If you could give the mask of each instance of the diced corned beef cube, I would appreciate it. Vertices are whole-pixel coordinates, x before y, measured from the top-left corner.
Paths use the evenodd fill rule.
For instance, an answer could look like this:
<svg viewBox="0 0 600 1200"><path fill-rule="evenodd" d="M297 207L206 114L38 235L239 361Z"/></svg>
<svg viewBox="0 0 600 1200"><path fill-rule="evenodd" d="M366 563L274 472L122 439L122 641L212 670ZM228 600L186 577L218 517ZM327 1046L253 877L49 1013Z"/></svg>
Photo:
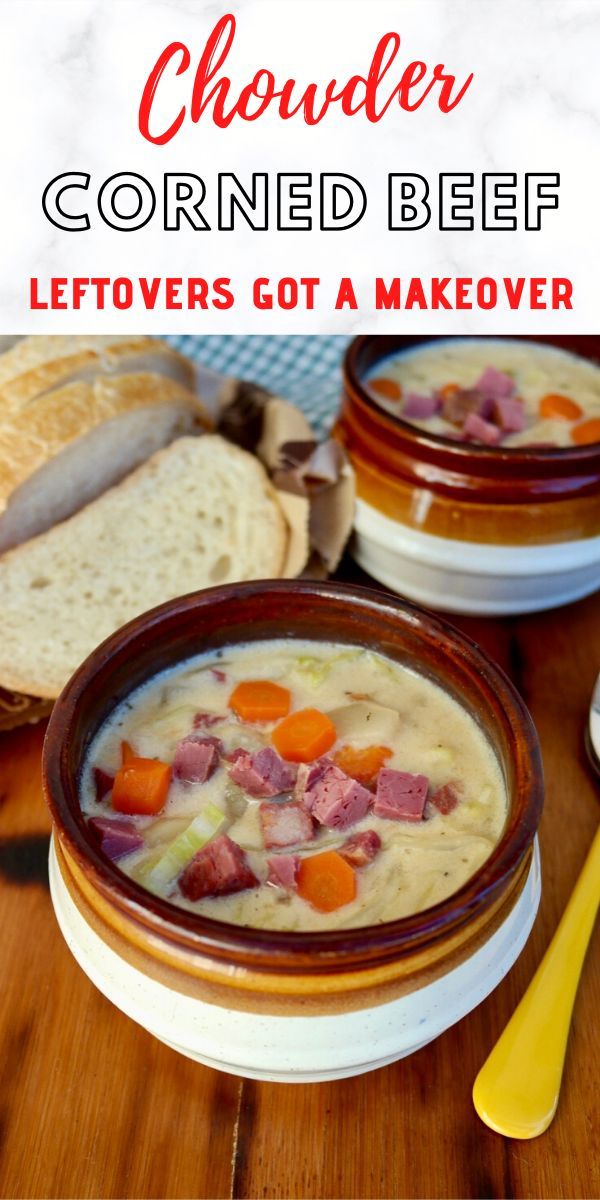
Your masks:
<svg viewBox="0 0 600 1200"><path fill-rule="evenodd" d="M209 843L196 853L184 870L179 879L179 888L184 896L193 901L198 900L204 897L226 895L257 886L259 882L248 864L245 854L241 847L226 835L222 834Z"/></svg>
<svg viewBox="0 0 600 1200"><path fill-rule="evenodd" d="M494 421L494 414L496 401L492 397L486 396L482 396L477 412L480 417L487 421Z"/></svg>
<svg viewBox="0 0 600 1200"><path fill-rule="evenodd" d="M314 827L310 814L297 802L289 802L261 803L259 813L265 846L269 849L294 845L299 845L314 838Z"/></svg>
<svg viewBox="0 0 600 1200"><path fill-rule="evenodd" d="M476 440L490 446L495 445L501 440L502 432L497 426L484 419L476 413L470 413L465 422L463 428L464 435L472 440Z"/></svg>
<svg viewBox="0 0 600 1200"><path fill-rule="evenodd" d="M242 758L250 752L241 747L238 747L230 752L225 754L226 760L231 763L235 763L238 759Z"/></svg>
<svg viewBox="0 0 600 1200"><path fill-rule="evenodd" d="M204 783L211 777L218 765L220 755L223 749L220 739L213 737L202 738L195 735L189 735L178 743L175 753L173 765L173 776L185 782L195 782Z"/></svg>
<svg viewBox="0 0 600 1200"><path fill-rule="evenodd" d="M314 798L313 790L315 785L330 767L334 765L331 759L323 758L309 764L299 764L296 782L294 790L294 799L303 805L310 812Z"/></svg>
<svg viewBox="0 0 600 1200"><path fill-rule="evenodd" d="M458 804L461 798L462 787L459 783L449 782L436 790L431 797L431 803L441 814L446 815L453 811Z"/></svg>
<svg viewBox="0 0 600 1200"><path fill-rule="evenodd" d="M443 398L442 409L442 414L447 421L461 427L470 413L479 413L484 397L478 389L460 389L450 393Z"/></svg>
<svg viewBox="0 0 600 1200"><path fill-rule="evenodd" d="M476 389L495 400L509 397L513 395L515 391L515 385L513 379L505 373L489 365L483 372L481 376L475 385Z"/></svg>
<svg viewBox="0 0 600 1200"><path fill-rule="evenodd" d="M255 753L245 752L238 755L230 768L230 778L253 797L270 797L293 789L296 779L296 768L291 764L287 763L270 747L265 747Z"/></svg>
<svg viewBox="0 0 600 1200"><path fill-rule="evenodd" d="M96 800L101 801L112 789L114 782L114 776L95 766L93 773L96 795Z"/></svg>
<svg viewBox="0 0 600 1200"><path fill-rule="evenodd" d="M494 401L494 407L493 414L495 422L499 425L502 430L506 432L521 432L525 427L526 423L526 419L523 402L519 397L513 397L511 398L500 398Z"/></svg>
<svg viewBox="0 0 600 1200"><path fill-rule="evenodd" d="M377 788L373 811L376 816L394 819L417 821L422 819L429 783L428 778L423 775L397 771L391 768L381 768L377 778Z"/></svg>
<svg viewBox="0 0 600 1200"><path fill-rule="evenodd" d="M215 680L220 683L225 683L227 678L225 671L217 668L210 668L211 673Z"/></svg>
<svg viewBox="0 0 600 1200"><path fill-rule="evenodd" d="M442 406L442 401L441 397L434 395L425 395L409 392L404 401L402 409L402 415L409 419L425 419L434 415L440 411Z"/></svg>
<svg viewBox="0 0 600 1200"><path fill-rule="evenodd" d="M365 817L373 793L351 778L335 765L330 765L305 795L308 807L312 814L321 824L332 828L343 829Z"/></svg>
<svg viewBox="0 0 600 1200"><path fill-rule="evenodd" d="M296 878L299 865L299 856L288 854L286 855L276 855L267 859L267 864L269 871L267 883L290 890L294 889L296 885Z"/></svg>
<svg viewBox="0 0 600 1200"><path fill-rule="evenodd" d="M100 848L111 860L116 861L138 849L144 844L144 838L132 822L118 819L98 818L93 818L88 821L91 831L100 839Z"/></svg>
<svg viewBox="0 0 600 1200"><path fill-rule="evenodd" d="M339 848L338 852L345 861L350 865L358 868L366 865L376 857L381 847L381 839L375 830L366 830L354 834Z"/></svg>
<svg viewBox="0 0 600 1200"><path fill-rule="evenodd" d="M226 719L223 715L202 711L198 711L193 718L193 725L194 729L209 728L216 724L220 723Z"/></svg>

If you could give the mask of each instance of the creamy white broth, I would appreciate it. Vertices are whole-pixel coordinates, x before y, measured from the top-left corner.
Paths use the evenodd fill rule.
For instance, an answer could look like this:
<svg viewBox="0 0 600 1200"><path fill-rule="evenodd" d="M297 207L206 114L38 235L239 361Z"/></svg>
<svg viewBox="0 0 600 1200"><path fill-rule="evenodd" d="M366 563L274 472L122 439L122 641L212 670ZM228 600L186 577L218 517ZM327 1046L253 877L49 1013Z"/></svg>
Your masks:
<svg viewBox="0 0 600 1200"><path fill-rule="evenodd" d="M423 345L380 360L363 380L368 390L370 381L383 377L398 382L404 397L410 393L429 394L453 383L465 389L472 388L485 369L492 366L514 378L518 396L524 401L527 423L523 431L504 434L501 444L502 448L515 448L533 443L548 443L560 447L573 446L573 427L585 420L600 418L600 368L587 360L551 346L511 339L493 339L480 337L442 340ZM565 395L576 402L582 410L582 416L574 421L563 419L542 419L539 414L540 398L550 393ZM427 418L406 418L414 425L430 433L445 436L457 429L439 413ZM389 400L373 391L372 396L383 409L402 417L403 400Z"/></svg>
<svg viewBox="0 0 600 1200"><path fill-rule="evenodd" d="M489 742L472 717L449 695L426 678L368 650L316 642L273 640L241 646L194 659L156 677L119 706L94 740L82 771L81 806L87 818L120 816L112 811L109 797L96 799L94 767L112 774L121 766L121 744L124 738L140 756L172 762L178 741L191 732L194 714L199 710L224 715L224 720L206 731L222 739L226 753L240 746L253 750L269 744L273 724L245 724L228 711L227 700L237 681L265 679L280 683L292 692L292 711L312 707L328 713L354 702L351 694L368 695L369 701L398 712L398 734L384 743L393 751L385 766L430 777L430 792L454 779L463 782L461 803L447 816L434 811L427 820L413 822L376 817L371 812L343 832L324 827L303 847L292 848L300 857L340 847L349 836L361 830L376 830L383 846L373 862L356 870L357 894L355 900L328 914L316 910L296 892L266 884L229 895L190 901L173 885L163 893L176 904L211 917L244 925L282 930L317 930L358 926L392 920L425 909L458 890L489 856L501 834L506 817L507 795L500 766ZM173 778L164 810L157 817L128 817L143 833L146 845L118 862L119 869L144 884L149 862L210 802L227 813L226 834L242 847L258 880L266 880L266 858L275 852L264 850L259 815L260 800L248 797L230 781L227 762L221 763L207 783L186 783ZM340 737L328 755L350 742L357 747L378 743L366 720L360 733ZM211 666L227 673L225 683L212 676Z"/></svg>

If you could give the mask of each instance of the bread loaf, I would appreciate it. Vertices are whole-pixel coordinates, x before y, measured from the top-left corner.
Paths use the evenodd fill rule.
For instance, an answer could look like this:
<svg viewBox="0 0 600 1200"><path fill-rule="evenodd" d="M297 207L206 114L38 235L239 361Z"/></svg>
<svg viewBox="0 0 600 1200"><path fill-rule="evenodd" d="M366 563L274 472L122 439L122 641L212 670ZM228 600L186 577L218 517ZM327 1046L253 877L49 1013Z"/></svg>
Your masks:
<svg viewBox="0 0 600 1200"><path fill-rule="evenodd" d="M258 459L215 435L184 437L154 455L124 480L67 520L0 558L0 687L46 698L55 698L73 671L98 643L132 617L170 598L217 583L277 576L282 573L287 547L287 527L274 489Z"/></svg>
<svg viewBox="0 0 600 1200"><path fill-rule="evenodd" d="M154 452L182 434L212 427L211 418L193 391L193 366L161 342L145 338L97 347L98 339L81 339L71 345L69 339L25 339L0 358L0 553L17 545L71 515L121 479Z"/></svg>

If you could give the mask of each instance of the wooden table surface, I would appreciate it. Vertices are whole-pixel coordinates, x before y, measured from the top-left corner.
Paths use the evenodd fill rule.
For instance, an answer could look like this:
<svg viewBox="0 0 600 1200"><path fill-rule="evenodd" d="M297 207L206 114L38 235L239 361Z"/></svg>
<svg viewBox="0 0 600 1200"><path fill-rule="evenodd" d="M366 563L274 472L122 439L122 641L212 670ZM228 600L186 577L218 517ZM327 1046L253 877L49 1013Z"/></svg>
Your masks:
<svg viewBox="0 0 600 1200"><path fill-rule="evenodd" d="M523 992L566 904L598 821L598 785L586 763L582 739L592 687L600 666L600 595L552 613L507 620L454 619L505 667L530 707L542 743L547 785L546 807L541 828L544 897L529 944L506 979L482 1005L436 1041L407 1059L356 1079L308 1085L271 1084L243 1080L202 1067L169 1050L113 1007L91 984L74 962L59 932L49 898L46 868L49 822L40 790L39 767L44 727L26 728L0 738L0 1143L0 1195L15 1197L203 1197L600 1197L598 1094L600 963L598 941L590 948L578 996L559 1110L551 1129L537 1141L506 1141L479 1123L471 1104L471 1082Z"/></svg>

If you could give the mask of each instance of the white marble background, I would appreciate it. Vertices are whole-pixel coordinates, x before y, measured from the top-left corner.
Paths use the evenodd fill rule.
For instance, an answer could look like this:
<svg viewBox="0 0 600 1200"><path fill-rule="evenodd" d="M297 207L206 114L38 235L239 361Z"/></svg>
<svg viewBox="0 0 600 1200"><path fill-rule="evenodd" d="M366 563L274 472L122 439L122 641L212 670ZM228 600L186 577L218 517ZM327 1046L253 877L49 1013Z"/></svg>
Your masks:
<svg viewBox="0 0 600 1200"><path fill-rule="evenodd" d="M280 0L230 0L229 5L185 0L0 0L2 145L0 319L1 332L85 330L179 332L348 332L372 330L598 332L598 208L600 197L600 97L597 66L600 50L600 4L595 0ZM239 33L227 67L240 85L261 65L305 82L365 72L378 38L390 28L402 34L401 60L443 61L461 77L475 69L475 80L463 102L447 117L428 102L413 115L396 110L376 126L332 112L318 128L307 128L299 118L284 123L272 112L253 125L237 121L223 132L205 118L197 125L188 124L166 148L147 144L137 130L137 111L143 83L160 50L173 38L187 42L194 62L216 18L229 9L237 15ZM209 192L219 170L235 171L241 179L253 171L344 171L358 176L366 185L370 204L361 225L345 233L163 232L160 203L154 221L137 233L118 233L94 219L90 232L73 234L56 230L43 216L40 197L48 180L64 170L90 171L95 192L107 175L133 169L159 184L163 171L193 171L205 178ZM561 171L560 210L546 215L541 233L389 232L385 220L386 173L391 170L416 171L433 178L440 171ZM376 275L567 275L574 281L574 312L373 313L371 282ZM221 312L96 312L88 305L78 313L29 312L28 277L75 274L231 276L237 299L234 309ZM314 275L322 278L317 311L257 312L248 301L255 276ZM361 300L361 312L334 314L331 301L340 275L352 275Z"/></svg>

